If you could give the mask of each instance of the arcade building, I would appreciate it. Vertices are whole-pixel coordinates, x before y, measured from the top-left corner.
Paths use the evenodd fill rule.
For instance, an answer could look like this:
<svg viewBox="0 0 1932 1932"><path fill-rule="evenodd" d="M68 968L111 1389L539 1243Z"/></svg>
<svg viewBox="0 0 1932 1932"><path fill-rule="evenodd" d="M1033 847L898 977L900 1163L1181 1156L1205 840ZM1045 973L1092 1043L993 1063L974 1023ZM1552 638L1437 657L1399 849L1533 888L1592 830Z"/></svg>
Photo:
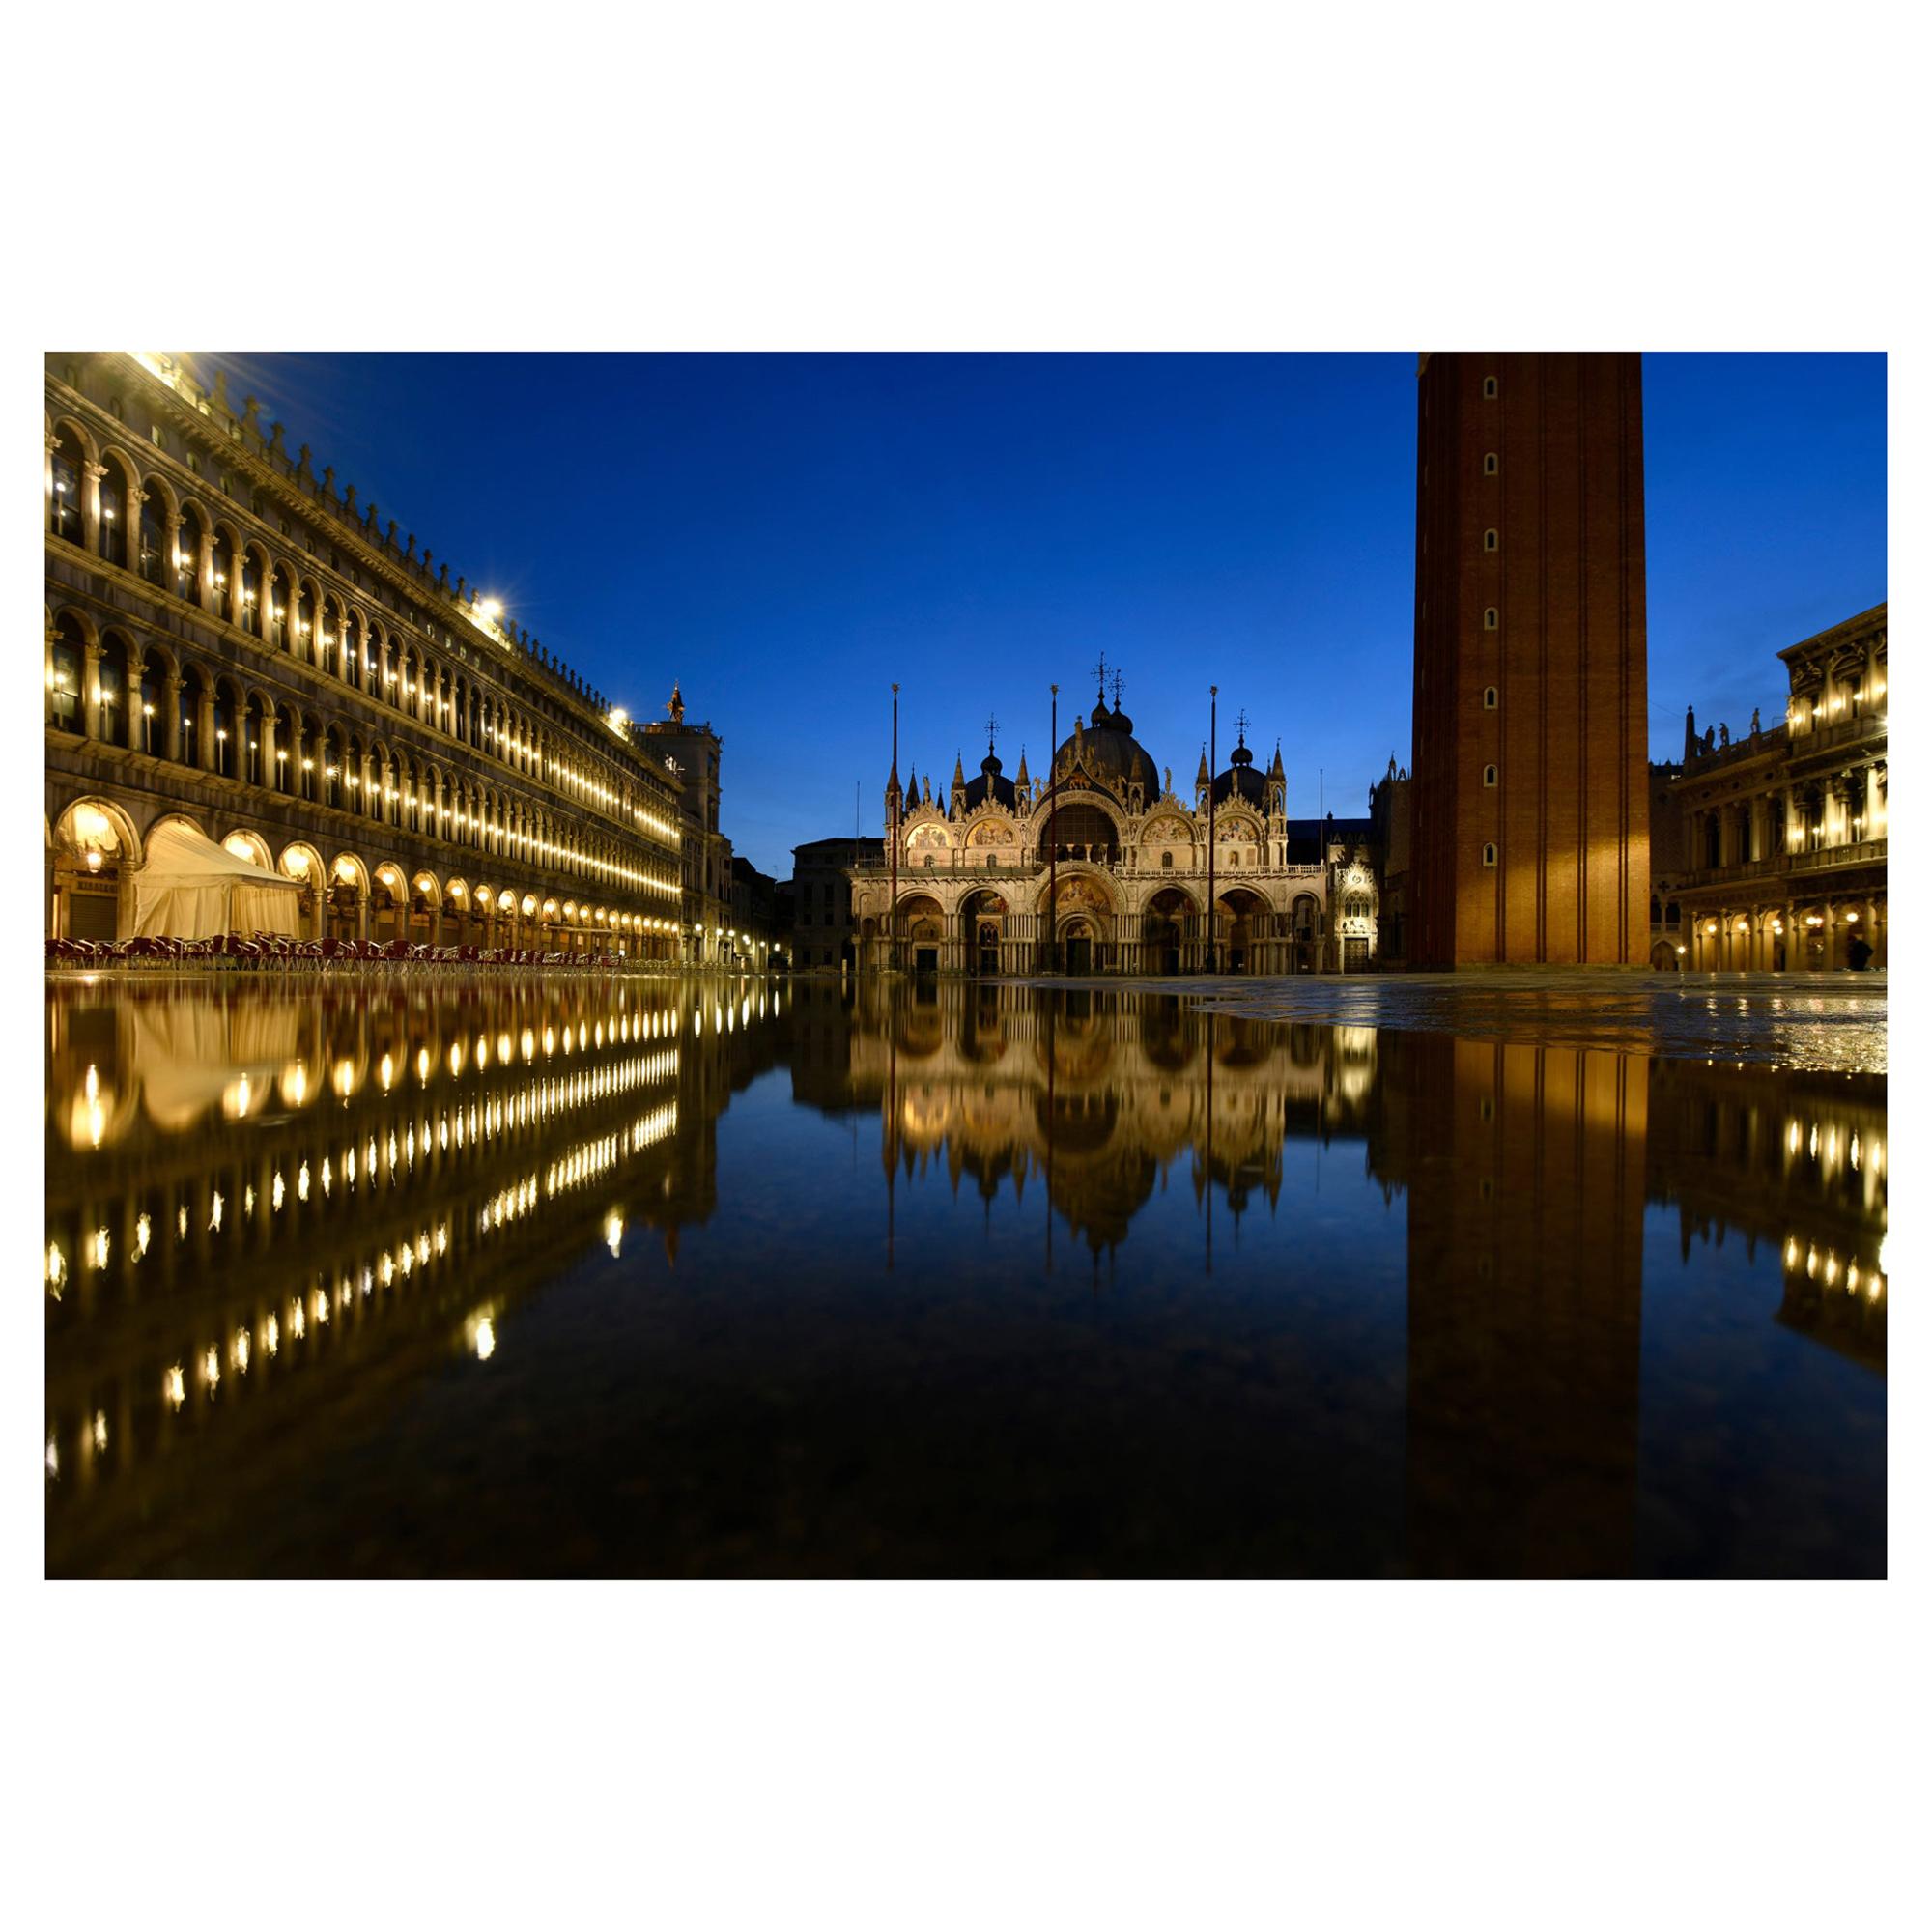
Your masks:
<svg viewBox="0 0 1932 1932"><path fill-rule="evenodd" d="M407 534L285 441L251 399L231 402L218 368L207 387L186 362L155 355L55 352L45 361L45 912L48 936L113 940L137 931L163 855L204 877L250 881L298 936L605 952L674 964L691 954L680 849L686 782L628 717Z"/></svg>

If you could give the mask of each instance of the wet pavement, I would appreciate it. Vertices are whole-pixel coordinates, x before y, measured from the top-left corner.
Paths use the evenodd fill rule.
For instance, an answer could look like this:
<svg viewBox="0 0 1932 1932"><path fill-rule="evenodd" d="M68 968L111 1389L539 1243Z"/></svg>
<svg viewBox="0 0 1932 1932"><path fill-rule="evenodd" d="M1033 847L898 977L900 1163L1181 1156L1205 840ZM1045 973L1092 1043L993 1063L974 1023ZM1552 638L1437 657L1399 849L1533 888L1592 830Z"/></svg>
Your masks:
<svg viewBox="0 0 1932 1932"><path fill-rule="evenodd" d="M1092 987L1175 993L1232 1015L1455 1033L1463 1037L1606 1047L1668 1057L1711 1057L1794 1067L1884 1074L1887 1069L1886 975L1877 973L1683 974L1526 971L1245 979L1231 977L1083 982Z"/></svg>
<svg viewBox="0 0 1932 1932"><path fill-rule="evenodd" d="M1887 1144L1883 980L1516 977L1076 986L378 975L286 986L265 976L48 981L45 1558L50 1575L1875 1576L1886 1570Z"/></svg>

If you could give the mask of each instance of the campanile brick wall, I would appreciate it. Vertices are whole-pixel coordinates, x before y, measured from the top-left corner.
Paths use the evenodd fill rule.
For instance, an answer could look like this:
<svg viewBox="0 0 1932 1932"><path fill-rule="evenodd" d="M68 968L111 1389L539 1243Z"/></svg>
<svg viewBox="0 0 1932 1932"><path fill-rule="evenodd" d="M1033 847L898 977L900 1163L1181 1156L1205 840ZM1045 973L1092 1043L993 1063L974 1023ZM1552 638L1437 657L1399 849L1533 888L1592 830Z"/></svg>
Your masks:
<svg viewBox="0 0 1932 1932"><path fill-rule="evenodd" d="M1640 357L1635 354L1453 354L1427 355L1419 373L1415 688L1412 764L1414 902L1410 957L1419 968L1507 964L1641 964L1647 959L1649 876L1645 592Z"/></svg>

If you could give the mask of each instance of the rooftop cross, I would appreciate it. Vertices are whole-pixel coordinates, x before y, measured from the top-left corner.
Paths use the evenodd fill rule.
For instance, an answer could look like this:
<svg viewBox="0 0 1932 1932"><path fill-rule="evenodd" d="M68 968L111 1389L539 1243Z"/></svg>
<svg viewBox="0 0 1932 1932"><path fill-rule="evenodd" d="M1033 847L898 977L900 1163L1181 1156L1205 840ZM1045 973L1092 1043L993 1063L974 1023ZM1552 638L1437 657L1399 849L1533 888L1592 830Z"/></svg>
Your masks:
<svg viewBox="0 0 1932 1932"><path fill-rule="evenodd" d="M1107 666L1103 651L1092 674L1095 676L1099 689L1100 702L1104 705L1106 697Z"/></svg>
<svg viewBox="0 0 1932 1932"><path fill-rule="evenodd" d="M1243 707L1236 720L1238 737L1237 742L1244 744L1245 740L1245 730L1249 721Z"/></svg>
<svg viewBox="0 0 1932 1932"><path fill-rule="evenodd" d="M1122 701L1123 683L1123 673L1117 668L1112 674L1113 701L1114 707L1118 712Z"/></svg>
<svg viewBox="0 0 1932 1932"><path fill-rule="evenodd" d="M990 755L993 752L998 726L997 720L995 715L990 714L986 723L988 734L988 746Z"/></svg>

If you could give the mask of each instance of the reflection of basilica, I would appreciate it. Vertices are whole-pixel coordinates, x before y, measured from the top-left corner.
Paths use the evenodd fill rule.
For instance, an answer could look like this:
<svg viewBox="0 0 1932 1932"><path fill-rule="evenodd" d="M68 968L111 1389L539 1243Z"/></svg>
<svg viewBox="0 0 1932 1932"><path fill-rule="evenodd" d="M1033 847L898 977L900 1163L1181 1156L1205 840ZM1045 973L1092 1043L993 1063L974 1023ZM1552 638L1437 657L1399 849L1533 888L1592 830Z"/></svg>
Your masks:
<svg viewBox="0 0 1932 1932"><path fill-rule="evenodd" d="M855 1001L829 987L802 987L793 1007L795 1092L810 1104L878 1112L882 1122L881 1156L888 1177L944 1170L955 1190L968 1178L984 1200L1040 1185L1067 1228L1096 1255L1124 1241L1132 1219L1186 1157L1182 1177L1199 1202L1217 1196L1237 1221L1258 1193L1271 1209L1279 1197L1284 1146L1292 1137L1362 1137L1375 1068L1375 1030L1289 1025L1208 1013L1162 996L1072 991L1044 999L1023 988L864 982Z"/></svg>
<svg viewBox="0 0 1932 1932"><path fill-rule="evenodd" d="M495 1354L509 1312L572 1259L652 1229L674 1261L679 1225L707 1219L715 1207L715 1121L732 1092L771 1058L771 992L548 980L283 992L250 976L230 980L62 986L50 991L46 1256L49 1553L87 1568L74 1538L120 1549L169 1534L154 1509L164 1463L179 1494L183 1457L216 1456L271 1479L277 1452L326 1418L328 1435L453 1351Z"/></svg>
<svg viewBox="0 0 1932 1932"><path fill-rule="evenodd" d="M1204 747L1189 804L1134 736L1115 677L1115 705L1100 700L1057 749L1045 780L1032 778L1023 753L1011 780L989 743L978 776L969 781L959 760L946 798L928 776L903 786L895 764L885 791L889 861L851 869L861 967L898 965L917 972L1014 975L1037 970L1050 947L1068 973L1180 974L1205 967L1245 974L1366 970L1378 955L1378 849L1371 819L1290 820L1286 815L1287 780L1278 746L1264 772L1240 737L1227 769L1211 779Z"/></svg>

